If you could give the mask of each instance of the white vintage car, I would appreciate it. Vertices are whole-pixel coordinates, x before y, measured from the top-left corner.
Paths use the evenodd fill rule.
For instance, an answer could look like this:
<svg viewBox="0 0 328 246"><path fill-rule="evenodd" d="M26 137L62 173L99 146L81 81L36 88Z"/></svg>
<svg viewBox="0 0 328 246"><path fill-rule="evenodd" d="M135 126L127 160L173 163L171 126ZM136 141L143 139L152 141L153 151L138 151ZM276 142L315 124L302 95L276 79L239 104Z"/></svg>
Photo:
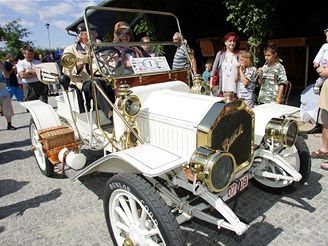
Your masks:
<svg viewBox="0 0 328 246"><path fill-rule="evenodd" d="M300 109L286 105L266 104L251 109L241 100L232 101L207 95L207 87L197 76L193 76L191 70L171 70L172 57L176 48L171 40L172 32L165 33L166 29L159 26L164 24L168 31L174 26L182 34L178 20L172 13L90 6L85 11L83 19L86 24L90 22L99 26L99 33L103 41L89 43L90 72L95 90L102 91L95 81L102 80L115 89L116 100L114 104L107 98L108 103L113 107L113 124L96 105L97 98L93 98L90 109L77 97L78 91L67 86L69 80L54 63L43 63L38 68L39 79L45 83L60 83L64 91L62 95L56 97L57 107L53 107L38 100L22 103L29 111L32 117L30 133L36 161L42 173L50 177L59 173L75 180L93 172L104 172L113 174L106 184L103 199L104 211L109 231L115 245L186 245L180 225L195 217L208 223L233 231L240 236L250 227L240 220L226 201L231 200L247 187L250 180L263 189L273 192L287 192L304 183L309 176L311 163L308 147L302 137L298 136L298 125L292 116ZM133 73L125 75L110 58L113 47L142 45L142 42L116 43L110 40L114 23L124 18L134 28L152 22L153 37L169 41L152 41L148 43L160 54L156 57L130 58L135 65ZM72 54L63 54L61 65L71 69L79 59ZM102 152L101 157L92 162L84 150ZM182 39L181 46L188 51L187 43ZM191 89L191 77L196 78Z"/></svg>

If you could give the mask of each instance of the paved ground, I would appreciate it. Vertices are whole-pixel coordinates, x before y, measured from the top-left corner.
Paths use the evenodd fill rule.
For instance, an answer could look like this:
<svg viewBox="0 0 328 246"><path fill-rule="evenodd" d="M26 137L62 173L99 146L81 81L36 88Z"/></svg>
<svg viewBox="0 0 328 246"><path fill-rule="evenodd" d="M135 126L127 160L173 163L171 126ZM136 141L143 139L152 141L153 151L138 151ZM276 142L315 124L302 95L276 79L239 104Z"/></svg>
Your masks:
<svg viewBox="0 0 328 246"><path fill-rule="evenodd" d="M103 188L109 175L103 174L95 174L84 177L74 183L67 179L47 178L40 173L31 151L28 129L29 113L14 101L15 110L14 125L20 128L16 131L5 131L5 118L0 116L0 246L30 245L113 245L107 230L103 213L102 202ZM319 168L320 160L314 160L311 174L307 183L295 193L284 196L270 194L262 191L252 185L241 195L238 208L238 215L250 223L252 227L242 236L237 236L227 230L218 230L214 227L199 223L199 221L193 221L182 226L191 245L269 245L273 246L310 245L323 246L328 244L328 235L326 231L328 227L328 198L327 194L328 184L328 172ZM310 150L315 150L321 143L321 134L309 135L307 140ZM49 102L53 104L53 99Z"/></svg>

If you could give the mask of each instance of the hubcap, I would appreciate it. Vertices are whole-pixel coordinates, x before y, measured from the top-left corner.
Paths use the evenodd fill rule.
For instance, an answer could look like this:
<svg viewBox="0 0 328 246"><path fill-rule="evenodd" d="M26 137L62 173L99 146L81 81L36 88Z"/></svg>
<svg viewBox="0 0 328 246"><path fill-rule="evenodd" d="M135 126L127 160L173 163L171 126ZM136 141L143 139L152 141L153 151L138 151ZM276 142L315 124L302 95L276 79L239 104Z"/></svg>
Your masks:
<svg viewBox="0 0 328 246"><path fill-rule="evenodd" d="M132 240L133 239L127 238L126 238L123 243L123 246L134 246L134 244Z"/></svg>

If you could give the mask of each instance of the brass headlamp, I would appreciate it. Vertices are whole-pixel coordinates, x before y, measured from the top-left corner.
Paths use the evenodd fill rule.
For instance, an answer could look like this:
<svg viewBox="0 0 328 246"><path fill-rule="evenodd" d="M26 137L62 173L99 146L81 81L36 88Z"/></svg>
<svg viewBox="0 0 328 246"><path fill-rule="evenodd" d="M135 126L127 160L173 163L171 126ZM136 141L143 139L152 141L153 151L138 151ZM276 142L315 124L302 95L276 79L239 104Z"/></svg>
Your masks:
<svg viewBox="0 0 328 246"><path fill-rule="evenodd" d="M234 156L230 153L222 151L218 151L210 149L203 147L198 147L191 158L190 162L187 164L186 168L191 170L196 176L197 180L203 181L211 191L215 192L219 192L223 190L228 186L229 186L234 177L234 173L236 168L236 164Z"/></svg>
<svg viewBox="0 0 328 246"><path fill-rule="evenodd" d="M72 53L71 52L67 52L63 54L62 54L60 58L62 66L68 68L74 68L72 67L76 66L76 64L78 61L77 57Z"/></svg>
<svg viewBox="0 0 328 246"><path fill-rule="evenodd" d="M127 116L131 118L135 117L139 114L141 107L141 103L139 98L135 95L131 95L132 92L128 84L121 84L119 88L119 90L118 94L120 97L118 101L118 107L121 111L124 116Z"/></svg>
<svg viewBox="0 0 328 246"><path fill-rule="evenodd" d="M72 69L71 68L75 67L77 62L81 61L85 63L88 63L88 57L82 57L84 58L78 57L74 54L70 52L64 52L66 53L62 54L60 58L62 66L68 68Z"/></svg>
<svg viewBox="0 0 328 246"><path fill-rule="evenodd" d="M296 121L290 119L280 118L274 118L270 120L266 126L265 131L265 139L268 141L274 140L273 141L281 144L285 147L289 147L293 146L296 140L298 133L298 126Z"/></svg>

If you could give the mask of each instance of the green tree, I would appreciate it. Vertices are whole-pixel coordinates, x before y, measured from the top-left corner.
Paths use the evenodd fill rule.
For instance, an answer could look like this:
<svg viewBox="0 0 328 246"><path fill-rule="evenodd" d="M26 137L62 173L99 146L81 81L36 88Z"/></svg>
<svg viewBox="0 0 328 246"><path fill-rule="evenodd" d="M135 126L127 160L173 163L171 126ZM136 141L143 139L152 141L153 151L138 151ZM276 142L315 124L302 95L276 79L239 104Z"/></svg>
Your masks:
<svg viewBox="0 0 328 246"><path fill-rule="evenodd" d="M158 40L157 36L156 35L156 29L152 22L145 16L142 16L142 17L139 23L135 26L134 31L135 34L138 35L144 35L149 36L152 41L154 41ZM153 48L154 52L157 56L164 55L164 51L163 46L159 45L158 45Z"/></svg>
<svg viewBox="0 0 328 246"><path fill-rule="evenodd" d="M32 42L28 40L27 41L23 41L23 39L27 39L30 33L25 27L24 29L20 23L21 21L20 19L16 19L16 20L11 21L6 24L3 26L0 25L0 41L4 42L5 46L1 51L4 52L9 52L14 54L18 54L20 51L20 49L23 45L28 44L32 44Z"/></svg>
<svg viewBox="0 0 328 246"><path fill-rule="evenodd" d="M226 20L231 22L237 29L248 37L247 42L249 50L253 54L254 63L257 65L259 62L259 54L261 45L263 41L267 37L272 34L271 22L269 21L273 18L270 18L273 13L274 9L270 3L270 0L224 0L223 3L226 7L229 13Z"/></svg>

